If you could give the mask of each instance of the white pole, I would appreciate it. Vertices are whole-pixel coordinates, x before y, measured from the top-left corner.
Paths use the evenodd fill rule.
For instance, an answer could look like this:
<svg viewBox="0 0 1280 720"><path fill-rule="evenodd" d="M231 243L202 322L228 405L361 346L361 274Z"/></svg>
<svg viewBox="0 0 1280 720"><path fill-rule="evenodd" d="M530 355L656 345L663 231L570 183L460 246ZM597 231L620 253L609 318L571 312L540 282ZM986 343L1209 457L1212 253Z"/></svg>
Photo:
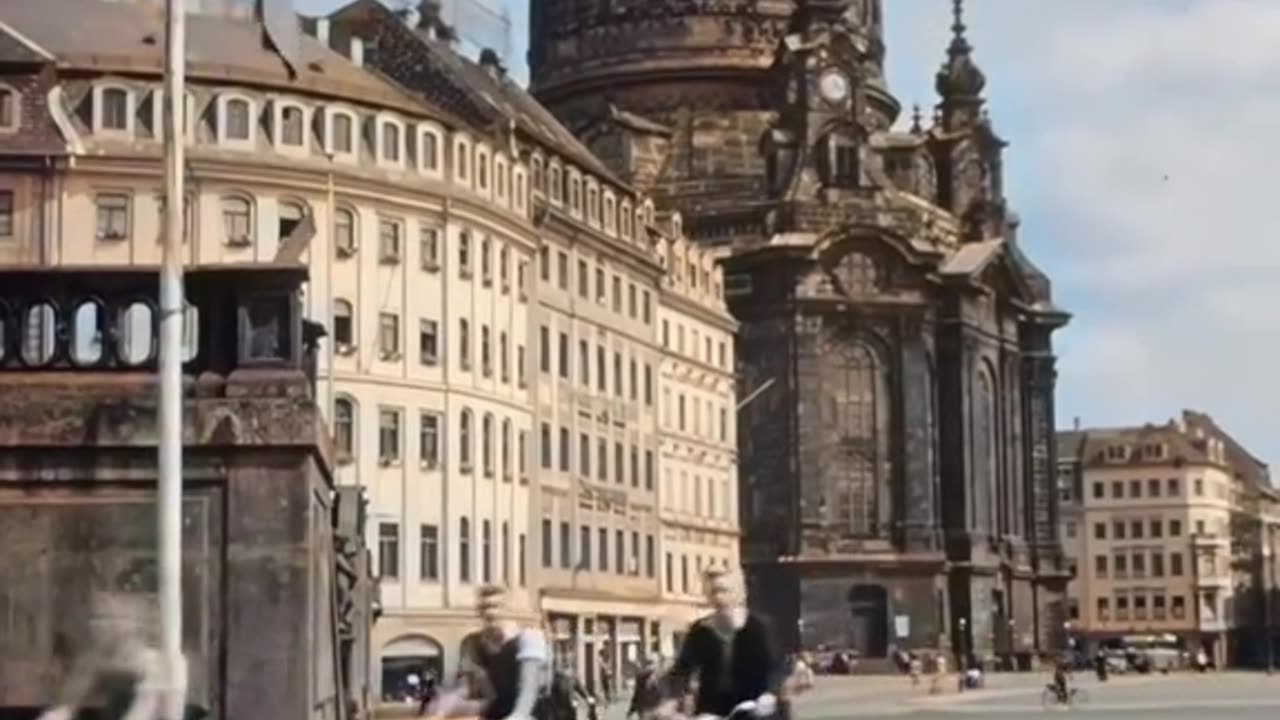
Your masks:
<svg viewBox="0 0 1280 720"><path fill-rule="evenodd" d="M186 690L186 670L182 650L181 530L183 481L182 452L182 357L184 310L183 269L182 253L184 232L185 52L185 10L183 0L167 0L165 120L164 138L166 187L165 228L160 279L160 329L159 348L160 382L158 448L159 473L157 509L160 625L164 691L160 717L164 720L183 720Z"/></svg>

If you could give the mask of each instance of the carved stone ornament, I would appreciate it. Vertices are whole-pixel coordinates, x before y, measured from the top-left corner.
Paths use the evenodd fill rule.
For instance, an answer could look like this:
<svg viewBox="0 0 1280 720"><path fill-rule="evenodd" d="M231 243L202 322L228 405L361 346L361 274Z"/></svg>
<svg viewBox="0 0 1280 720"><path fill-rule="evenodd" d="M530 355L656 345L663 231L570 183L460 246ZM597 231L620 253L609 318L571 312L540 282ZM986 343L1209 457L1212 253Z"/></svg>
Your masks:
<svg viewBox="0 0 1280 720"><path fill-rule="evenodd" d="M875 294L881 289L881 280L879 268L873 259L865 254L858 252L849 252L839 259L832 268L832 274L842 292L848 297L862 297Z"/></svg>

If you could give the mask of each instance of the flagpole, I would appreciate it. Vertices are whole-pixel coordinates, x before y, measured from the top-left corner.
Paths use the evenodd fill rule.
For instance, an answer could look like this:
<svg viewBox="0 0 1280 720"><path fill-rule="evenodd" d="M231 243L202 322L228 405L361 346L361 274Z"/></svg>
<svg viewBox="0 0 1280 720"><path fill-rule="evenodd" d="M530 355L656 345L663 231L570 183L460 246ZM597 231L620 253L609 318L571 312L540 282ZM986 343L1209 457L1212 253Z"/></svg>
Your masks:
<svg viewBox="0 0 1280 720"><path fill-rule="evenodd" d="M183 0L166 0L166 56L164 104L164 148L166 189L165 228L160 277L159 397L158 452L159 475L157 505L160 631L164 683L160 717L164 720L183 720L186 690L186 670L182 650L182 616L181 533L183 480L182 469L182 355L184 312L183 265L182 255L185 211L184 185L185 101L185 9Z"/></svg>

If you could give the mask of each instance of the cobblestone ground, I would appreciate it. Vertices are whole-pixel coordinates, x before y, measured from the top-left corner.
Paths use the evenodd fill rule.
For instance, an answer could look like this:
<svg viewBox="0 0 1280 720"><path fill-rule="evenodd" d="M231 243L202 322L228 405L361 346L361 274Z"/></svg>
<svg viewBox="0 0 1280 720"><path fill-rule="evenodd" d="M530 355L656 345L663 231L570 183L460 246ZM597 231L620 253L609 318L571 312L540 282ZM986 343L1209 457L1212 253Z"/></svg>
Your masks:
<svg viewBox="0 0 1280 720"><path fill-rule="evenodd" d="M1084 701L1069 709L1041 707L1040 694L1051 677L1040 673L991 675L984 690L957 693L953 675L938 694L929 694L927 680L917 687L904 677L890 676L821 677L814 688L797 699L793 720L878 720L907 717L923 720L947 720L964 716L995 717L1005 720L1040 718L1055 712L1082 713L1095 720L1275 720L1280 717L1280 672L1273 676L1257 673L1186 674L1116 677L1102 685L1090 675L1078 675L1074 683L1085 692ZM618 702L608 707L601 720L625 720L626 702ZM383 708L378 718L407 718L415 716L409 708Z"/></svg>

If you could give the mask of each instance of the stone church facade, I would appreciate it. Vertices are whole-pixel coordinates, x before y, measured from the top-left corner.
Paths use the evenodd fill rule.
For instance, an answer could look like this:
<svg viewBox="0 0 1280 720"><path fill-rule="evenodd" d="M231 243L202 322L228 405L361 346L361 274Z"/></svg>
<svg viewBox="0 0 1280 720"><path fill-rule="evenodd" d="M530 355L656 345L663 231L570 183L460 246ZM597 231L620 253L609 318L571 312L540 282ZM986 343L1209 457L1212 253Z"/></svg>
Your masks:
<svg viewBox="0 0 1280 720"><path fill-rule="evenodd" d="M957 0L952 40L935 81L940 100L929 123L917 111L908 129L892 130L903 110L885 83L882 0L547 0L532 3L530 64L534 94L618 174L680 217L689 238L721 250L726 294L741 327L737 352L741 398L771 383L739 416L742 556L753 605L770 616L789 649L854 649L866 658L885 657L892 646L1022 661L1063 644L1067 572L1056 533L1053 335L1070 317L1054 305L1048 278L1024 254L1002 187L1003 142L983 108L985 77L974 61Z"/></svg>

